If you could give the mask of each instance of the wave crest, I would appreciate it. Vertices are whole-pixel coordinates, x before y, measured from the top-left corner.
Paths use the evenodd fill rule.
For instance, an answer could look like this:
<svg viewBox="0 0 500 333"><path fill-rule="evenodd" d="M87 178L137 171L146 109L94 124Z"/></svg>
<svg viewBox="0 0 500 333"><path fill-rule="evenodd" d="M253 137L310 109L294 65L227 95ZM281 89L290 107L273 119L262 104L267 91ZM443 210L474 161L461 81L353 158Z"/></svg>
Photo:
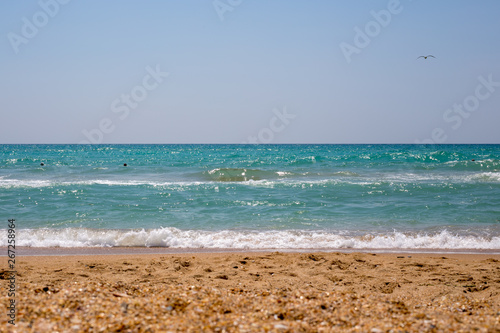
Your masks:
<svg viewBox="0 0 500 333"><path fill-rule="evenodd" d="M254 231L234 231L230 230L218 231L184 230L170 227L168 228L131 230L74 228L58 229L29 229L19 230L19 246L36 247L160 247L183 248L273 249L386 249L390 250L405 249L417 250L422 249L438 249L459 250L463 249L486 250L500 250L500 235L490 236L464 235L443 230L435 233L409 233L395 232L380 234L351 235L340 232L335 233L323 231L299 231L295 230L258 232ZM0 230L0 237L7 237L7 230Z"/></svg>
<svg viewBox="0 0 500 333"><path fill-rule="evenodd" d="M217 168L203 173L208 179L212 181L229 182L238 182L254 180L276 179L282 177L286 176L290 173L286 172L281 172L261 170L257 169L235 168Z"/></svg>

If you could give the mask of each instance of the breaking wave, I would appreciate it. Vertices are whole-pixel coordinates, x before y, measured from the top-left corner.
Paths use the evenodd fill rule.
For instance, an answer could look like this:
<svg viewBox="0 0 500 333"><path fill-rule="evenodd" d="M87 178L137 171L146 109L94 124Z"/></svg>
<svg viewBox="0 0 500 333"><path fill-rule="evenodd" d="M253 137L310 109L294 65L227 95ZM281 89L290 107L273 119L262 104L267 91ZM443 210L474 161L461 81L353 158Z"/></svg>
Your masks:
<svg viewBox="0 0 500 333"><path fill-rule="evenodd" d="M217 168L209 171L203 172L203 175L207 180L225 182L237 182L255 180L273 179L277 179L285 177L292 174L288 172L271 171L255 169L235 168Z"/></svg>
<svg viewBox="0 0 500 333"><path fill-rule="evenodd" d="M18 246L35 247L159 247L182 248L217 248L240 249L384 249L392 250L403 249L438 249L459 250L463 249L484 250L500 250L500 235L493 236L452 233L446 230L433 233L412 233L394 232L383 234L350 235L346 232L304 231L291 230L283 231L234 231L230 230L218 231L184 230L169 227L154 229L135 229L119 230L79 228L53 229L30 229L18 230ZM0 230L0 237L7 237L7 230Z"/></svg>

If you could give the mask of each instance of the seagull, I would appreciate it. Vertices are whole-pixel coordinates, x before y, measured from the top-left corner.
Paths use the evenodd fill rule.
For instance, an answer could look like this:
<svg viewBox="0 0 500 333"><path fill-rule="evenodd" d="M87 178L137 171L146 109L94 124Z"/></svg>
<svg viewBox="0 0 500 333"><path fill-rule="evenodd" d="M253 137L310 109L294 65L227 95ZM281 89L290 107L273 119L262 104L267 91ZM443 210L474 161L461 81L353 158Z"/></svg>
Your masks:
<svg viewBox="0 0 500 333"><path fill-rule="evenodd" d="M426 56L420 56L416 59L422 58L427 59L428 57L437 58L432 55L428 55Z"/></svg>

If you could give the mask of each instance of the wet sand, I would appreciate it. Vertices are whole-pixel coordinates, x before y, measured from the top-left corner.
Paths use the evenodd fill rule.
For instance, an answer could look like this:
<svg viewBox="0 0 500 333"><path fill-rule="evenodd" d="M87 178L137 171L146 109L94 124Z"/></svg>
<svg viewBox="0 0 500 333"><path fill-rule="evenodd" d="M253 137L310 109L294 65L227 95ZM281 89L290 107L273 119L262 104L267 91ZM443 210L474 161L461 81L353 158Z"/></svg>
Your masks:
<svg viewBox="0 0 500 333"><path fill-rule="evenodd" d="M7 323L8 285L9 275L4 268L0 270L1 286L1 305L3 309L0 326L3 332L267 332L500 332L500 254L372 253L295 253L269 252L181 253L135 253L130 254L23 256L16 257L16 310L15 327Z"/></svg>

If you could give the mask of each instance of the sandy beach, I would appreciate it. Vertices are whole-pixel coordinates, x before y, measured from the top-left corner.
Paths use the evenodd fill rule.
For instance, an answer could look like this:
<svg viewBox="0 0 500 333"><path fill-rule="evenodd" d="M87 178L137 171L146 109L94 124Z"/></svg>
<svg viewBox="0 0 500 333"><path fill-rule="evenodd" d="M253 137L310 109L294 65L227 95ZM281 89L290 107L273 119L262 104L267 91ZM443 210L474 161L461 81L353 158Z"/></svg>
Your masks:
<svg viewBox="0 0 500 333"><path fill-rule="evenodd" d="M144 254L45 256L19 256L16 260L16 309L15 326L9 324L7 315L9 274L4 269L0 271L2 304L1 331L8 332L375 332L500 332L500 255L481 254L307 253L257 252L237 253Z"/></svg>

